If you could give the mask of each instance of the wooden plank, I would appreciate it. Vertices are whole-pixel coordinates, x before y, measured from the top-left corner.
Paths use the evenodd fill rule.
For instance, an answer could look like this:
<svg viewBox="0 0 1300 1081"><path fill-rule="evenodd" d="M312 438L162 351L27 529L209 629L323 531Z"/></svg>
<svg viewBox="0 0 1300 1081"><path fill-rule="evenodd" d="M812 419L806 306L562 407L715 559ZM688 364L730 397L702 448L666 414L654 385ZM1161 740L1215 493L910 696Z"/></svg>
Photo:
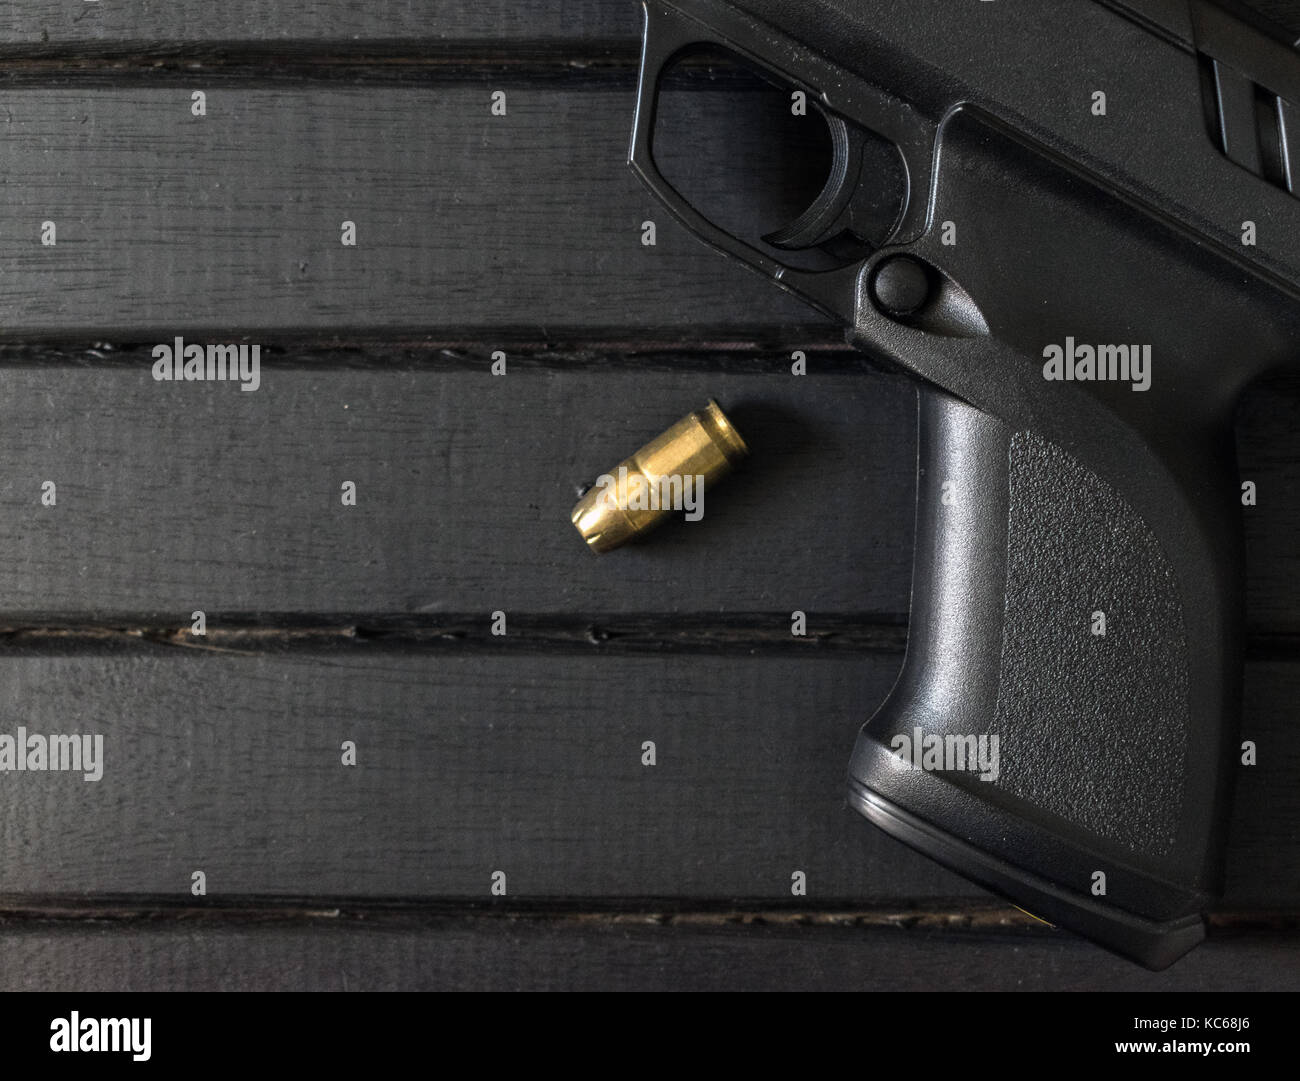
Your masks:
<svg viewBox="0 0 1300 1081"><path fill-rule="evenodd" d="M177 628L203 608L215 628L283 614L475 618L498 609L520 614L767 613L783 626L794 609L820 617L901 620L907 612L912 554L915 435L913 383L868 371L849 354L810 351L810 375L792 378L782 352L748 349L725 353L551 354L510 346L507 377L490 377L488 352L296 350L268 361L258 392L242 393L232 384L156 384L148 348L81 354L11 350L3 372L0 427L0 621L146 621ZM646 541L601 558L590 555L566 518L580 489L711 395L728 407L754 453L744 469L706 500L702 521L670 523ZM1291 541L1300 525L1300 467L1293 433L1300 430L1300 381L1290 377L1253 387L1243 402L1238 428L1242 474L1257 485L1258 505L1245 510L1249 624L1256 634L1300 632L1300 552ZM343 507L340 486L347 479L358 484L357 506ZM41 505L41 484L56 482L57 506Z"/></svg>
<svg viewBox="0 0 1300 1081"><path fill-rule="evenodd" d="M471 333L487 342L520 328L544 341L611 328L671 330L683 338L724 326L726 334L790 333L795 345L805 329L828 327L811 309L710 251L675 222L625 165L634 98L631 87L564 89L521 84L254 89L225 83L208 89L206 117L191 116L191 87L6 89L0 92L0 117L4 117L6 197L0 211L0 336L11 341L44 337L169 341L175 334L229 336L337 332L406 338ZM701 190L713 191L726 221L746 195L728 176L727 155L689 142L675 144L673 154L699 160ZM684 92L682 110L725 116L737 92ZM507 91L507 116L491 115L493 89ZM641 243L646 221L657 224L655 246ZM343 246L344 222L354 222L356 245ZM44 222L55 223L55 245L42 244Z"/></svg>
<svg viewBox="0 0 1300 1081"><path fill-rule="evenodd" d="M737 898L790 902L792 872L806 872L808 905L985 896L978 889L870 827L844 805L843 772L858 725L883 701L898 671L901 655L632 656L602 651L556 654L418 651L357 643L348 648L244 653L151 648L8 656L0 666L0 691L10 706L4 732L104 734L102 778L90 783L70 772L0 774L0 894L10 905L23 898L92 896L189 900L192 872L204 871L210 903L276 895L293 898L448 898L487 903L493 871L505 871L510 904L550 899ZM1300 903L1300 737L1291 715L1300 687L1300 664L1262 663L1248 668L1249 736L1259 743L1259 765L1242 771L1225 908L1280 908ZM357 766L341 764L343 740L356 741ZM655 742L656 765L641 764L646 740Z"/></svg>
<svg viewBox="0 0 1300 1081"><path fill-rule="evenodd" d="M818 666L798 680L798 661L667 658L374 654L359 655L287 656L31 657L4 664L4 693L32 732L78 724L106 733L104 777L97 784L64 774L6 773L0 786L0 824L8 854L0 873L0 894L187 894L193 869L206 871L209 897L255 894L457 897L488 900L491 872L505 870L512 897L789 896L792 871L805 870L818 897L974 893L974 889L873 831L845 806L841 787L847 755L863 712L887 693L900 657ZM340 765L342 740L357 742L358 767ZM645 739L657 742L657 766L640 764Z"/></svg>
<svg viewBox="0 0 1300 1081"><path fill-rule="evenodd" d="M1300 547L1294 543L1297 528L1289 524L1290 514L1300 512L1300 456L1297 452L1297 435L1300 431L1300 380L1293 375L1273 376L1248 388L1239 405L1236 428L1239 466L1242 480L1254 483L1256 504L1242 508L1245 543L1247 624L1257 631L1273 628L1294 634L1300 630Z"/></svg>
<svg viewBox="0 0 1300 1081"><path fill-rule="evenodd" d="M189 45L246 41L283 43L310 42L318 46L387 43L410 49L416 44L477 41L489 47L512 41L636 41L641 31L640 4L632 0L481 0L439 0L435 3L350 4L318 0L289 7L271 0L224 0L219 4L122 4L81 0L10 0L0 40L9 45L43 46L46 50L167 45Z"/></svg>
<svg viewBox="0 0 1300 1081"><path fill-rule="evenodd" d="M635 359L571 371L526 366L494 379L482 352L462 370L313 369L268 368L258 391L244 394L234 384L154 383L147 349L106 369L6 369L0 408L0 614L27 623L54 612L96 619L148 617L186 625L197 607L221 627L224 613L394 613L423 617L504 610L514 613L773 612L788 635L790 612L905 614L910 577L914 462L914 390L906 380L826 373L839 359L815 356L812 377L771 374L638 371ZM671 522L645 542L605 557L593 556L568 520L579 491L711 395L723 401L755 452L744 470L707 496L699 522ZM342 506L341 484L357 483L357 506ZM56 507L41 504L41 484L56 481Z"/></svg>
<svg viewBox="0 0 1300 1081"><path fill-rule="evenodd" d="M512 3L502 0L441 0L436 4L359 5L317 0L288 8L271 0L227 0L220 4L119 4L81 0L11 0L0 40L10 46L38 46L48 51L137 48L235 42L313 43L317 46L386 43L407 47L450 40L460 43L478 40L487 45L512 41L633 42L640 34L640 5L630 0L525 0ZM1295 0L1247 0L1247 6L1300 33L1300 4Z"/></svg>
<svg viewBox="0 0 1300 1081"><path fill-rule="evenodd" d="M1300 774L1300 736L1294 723L1294 704L1300 691L1300 668L1290 663L1258 662L1245 666L1241 737L1256 744L1258 764L1238 770L1229 832L1226 899L1230 906L1245 908L1267 906L1275 899L1300 890L1300 858L1292 865L1292 855L1300 857L1300 788L1295 780ZM1278 880L1269 886L1270 867Z"/></svg>
<svg viewBox="0 0 1300 1081"><path fill-rule="evenodd" d="M914 931L899 927L799 926L777 921L729 925L716 920L667 924L591 919L554 920L454 917L411 926L357 924L282 926L173 923L133 926L35 924L0 928L0 989L56 991L193 990L634 990L978 990L1221 991L1296 990L1300 951L1295 936L1215 936L1165 972L1153 974L1062 932L1007 933L992 929L948 934L922 922Z"/></svg>

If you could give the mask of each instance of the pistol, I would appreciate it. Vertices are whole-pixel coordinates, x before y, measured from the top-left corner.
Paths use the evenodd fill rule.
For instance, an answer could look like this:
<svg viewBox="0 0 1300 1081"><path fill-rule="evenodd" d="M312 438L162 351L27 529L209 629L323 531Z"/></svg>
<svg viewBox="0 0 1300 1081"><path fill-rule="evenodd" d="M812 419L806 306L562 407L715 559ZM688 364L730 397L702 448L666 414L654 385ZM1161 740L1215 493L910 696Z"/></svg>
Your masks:
<svg viewBox="0 0 1300 1081"><path fill-rule="evenodd" d="M1155 970L1171 964L1205 937L1205 917L1222 888L1227 813L1241 754L1239 727L1243 626L1242 485L1236 466L1232 416L1241 389L1300 353L1300 56L1270 25L1239 5L1198 0L908 0L648 0L630 164L655 195L698 237L840 322L850 345L920 380L916 538L907 651L896 687L859 732L847 772L848 802L879 828L1022 908ZM821 116L830 146L825 184L801 213L760 237L716 220L667 179L655 145L665 73L703 51L727 56Z"/></svg>

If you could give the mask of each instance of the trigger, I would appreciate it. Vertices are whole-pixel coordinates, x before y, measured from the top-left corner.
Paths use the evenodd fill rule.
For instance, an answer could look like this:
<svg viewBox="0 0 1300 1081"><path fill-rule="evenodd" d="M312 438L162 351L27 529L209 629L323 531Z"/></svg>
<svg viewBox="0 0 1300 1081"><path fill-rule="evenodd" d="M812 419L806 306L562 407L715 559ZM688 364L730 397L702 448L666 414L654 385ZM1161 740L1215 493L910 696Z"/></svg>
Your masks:
<svg viewBox="0 0 1300 1081"><path fill-rule="evenodd" d="M861 130L848 124L839 116L822 112L828 127L832 148L832 161L830 171L822 191L795 221L763 237L764 241L775 247L787 250L802 250L817 247L834 240L846 232L863 245L869 242L855 226L855 199L863 188L861 181L865 136Z"/></svg>

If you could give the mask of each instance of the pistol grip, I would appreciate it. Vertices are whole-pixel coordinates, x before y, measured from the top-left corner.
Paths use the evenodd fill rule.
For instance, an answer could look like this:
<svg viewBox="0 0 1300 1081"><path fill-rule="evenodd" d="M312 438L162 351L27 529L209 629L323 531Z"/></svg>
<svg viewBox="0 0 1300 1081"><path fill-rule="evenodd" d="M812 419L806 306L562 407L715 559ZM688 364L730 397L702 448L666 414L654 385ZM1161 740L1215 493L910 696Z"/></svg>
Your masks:
<svg viewBox="0 0 1300 1081"><path fill-rule="evenodd" d="M1204 912L1218 891L1239 692L1240 610L1237 552L1223 551L1221 580L1206 582L1178 565L1159 533L1115 488L1055 444L939 392L923 391L921 397L916 553L908 655L895 691L860 733L848 773L852 805L888 832L1036 914L1154 968L1165 967L1201 940ZM1232 473L1230 440L1224 439L1206 485Z"/></svg>

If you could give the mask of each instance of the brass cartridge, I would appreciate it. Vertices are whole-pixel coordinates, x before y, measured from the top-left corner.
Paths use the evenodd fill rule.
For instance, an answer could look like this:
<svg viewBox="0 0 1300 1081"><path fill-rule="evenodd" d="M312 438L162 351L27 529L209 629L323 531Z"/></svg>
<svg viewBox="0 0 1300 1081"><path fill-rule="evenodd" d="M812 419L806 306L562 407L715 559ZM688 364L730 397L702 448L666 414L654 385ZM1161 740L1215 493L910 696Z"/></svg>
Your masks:
<svg viewBox="0 0 1300 1081"><path fill-rule="evenodd" d="M705 409L691 413L625 460L611 473L602 475L574 507L570 519L593 551L600 553L612 550L655 527L675 511L688 508L693 501L702 509L703 491L723 479L748 452L747 445L715 401L710 399Z"/></svg>

